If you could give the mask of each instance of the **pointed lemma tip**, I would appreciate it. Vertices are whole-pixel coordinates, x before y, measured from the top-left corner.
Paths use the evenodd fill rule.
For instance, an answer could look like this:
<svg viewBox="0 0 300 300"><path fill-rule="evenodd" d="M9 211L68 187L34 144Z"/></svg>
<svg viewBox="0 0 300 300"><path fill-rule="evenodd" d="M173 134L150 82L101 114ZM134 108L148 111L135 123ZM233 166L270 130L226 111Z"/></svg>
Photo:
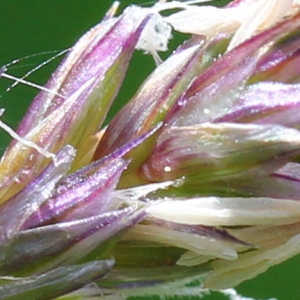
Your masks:
<svg viewBox="0 0 300 300"><path fill-rule="evenodd" d="M109 19L115 16L120 5L120 2L118 1L114 1L113 3L107 12L104 18L105 19Z"/></svg>

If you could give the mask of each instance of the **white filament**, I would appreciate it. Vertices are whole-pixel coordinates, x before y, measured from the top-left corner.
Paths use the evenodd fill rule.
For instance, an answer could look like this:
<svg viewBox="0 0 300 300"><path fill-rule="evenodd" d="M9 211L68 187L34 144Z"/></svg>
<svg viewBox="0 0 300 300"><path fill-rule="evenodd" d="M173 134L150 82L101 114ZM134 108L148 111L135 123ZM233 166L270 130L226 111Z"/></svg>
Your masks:
<svg viewBox="0 0 300 300"><path fill-rule="evenodd" d="M0 119L0 128L1 128L8 133L11 137L15 139L19 142L25 146L33 148L39 152L42 155L48 158L55 160L56 156L55 154L48 151L39 146L33 142L29 140L25 139L21 137L10 127L6 124ZM1 110L0 108L0 117L2 116L5 110L3 107Z"/></svg>
<svg viewBox="0 0 300 300"><path fill-rule="evenodd" d="M56 95L60 97L65 98L64 96L60 94L53 90L48 89L42 86L28 81L21 78L18 78L12 75L5 73L1 73L1 77L3 77L9 79L16 81L15 82L13 86L14 86L19 83L21 83L37 89L43 91L47 92L47 93Z"/></svg>

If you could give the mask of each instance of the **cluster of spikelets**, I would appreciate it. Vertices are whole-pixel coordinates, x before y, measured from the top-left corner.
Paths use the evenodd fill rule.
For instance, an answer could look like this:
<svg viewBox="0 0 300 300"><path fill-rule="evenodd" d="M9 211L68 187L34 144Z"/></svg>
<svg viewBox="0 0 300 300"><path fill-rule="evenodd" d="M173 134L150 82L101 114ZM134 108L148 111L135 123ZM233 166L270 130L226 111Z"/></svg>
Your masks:
<svg viewBox="0 0 300 300"><path fill-rule="evenodd" d="M204 279L202 286L217 290L234 286L295 255L300 252L300 106L300 24L299 1L236 0L223 8L176 2L159 2L151 8L128 7L118 18L114 16L114 6L101 23L85 34L72 49L33 102L16 133L1 121L0 126L14 137L0 161L0 299L52 299L73 292L67 299L87 299L87 293L97 296L119 293L130 294L130 290L182 280ZM118 92L135 48L152 53L159 64L128 103L105 128L101 128L110 107ZM163 63L156 52L166 50L172 29L193 34L190 38L171 54ZM178 11L164 18L159 12L174 8ZM2 76L10 77L3 68Z"/></svg>

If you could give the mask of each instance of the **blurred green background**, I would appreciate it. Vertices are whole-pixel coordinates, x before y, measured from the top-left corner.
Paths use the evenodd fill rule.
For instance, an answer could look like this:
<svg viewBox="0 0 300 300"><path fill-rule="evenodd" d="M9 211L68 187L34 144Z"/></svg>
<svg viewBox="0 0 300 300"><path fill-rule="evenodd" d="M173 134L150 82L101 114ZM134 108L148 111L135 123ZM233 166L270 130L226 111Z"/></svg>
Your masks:
<svg viewBox="0 0 300 300"><path fill-rule="evenodd" d="M21 61L8 67L8 73L20 77L60 51L68 48L89 28L101 20L105 12L113 1L107 0L0 0L0 66L9 64L17 58ZM274 267L264 274L237 287L238 292L246 296L258 299L276 298L280 300L300 300L300 282L299 278L300 256L278 266ZM2 118L5 122L15 128L25 112L29 104L38 91L31 87L19 85L7 91L13 82L0 77L0 108L5 108L6 112ZM136 52L131 63L124 85L110 115L114 114L132 95L142 81L154 67L153 59L140 52ZM44 84L61 59L56 59L27 78L30 81L40 84ZM0 130L0 153L3 152L10 139L6 133ZM132 1L125 0L121 2L121 9L130 3L147 5L146 1ZM204 299L226 299L225 297L213 292L212 294ZM181 299L179 296L167 299ZM32 57L24 59L27 55ZM188 299L201 299L197 297Z"/></svg>

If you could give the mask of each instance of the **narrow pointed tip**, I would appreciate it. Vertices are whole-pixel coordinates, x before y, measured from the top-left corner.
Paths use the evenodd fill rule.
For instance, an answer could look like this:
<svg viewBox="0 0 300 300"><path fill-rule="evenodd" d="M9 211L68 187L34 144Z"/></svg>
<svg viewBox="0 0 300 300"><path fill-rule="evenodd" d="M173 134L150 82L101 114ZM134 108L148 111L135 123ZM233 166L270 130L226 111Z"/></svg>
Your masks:
<svg viewBox="0 0 300 300"><path fill-rule="evenodd" d="M115 16L120 5L120 2L118 1L114 1L113 3L105 15L104 20L107 19L111 18Z"/></svg>

